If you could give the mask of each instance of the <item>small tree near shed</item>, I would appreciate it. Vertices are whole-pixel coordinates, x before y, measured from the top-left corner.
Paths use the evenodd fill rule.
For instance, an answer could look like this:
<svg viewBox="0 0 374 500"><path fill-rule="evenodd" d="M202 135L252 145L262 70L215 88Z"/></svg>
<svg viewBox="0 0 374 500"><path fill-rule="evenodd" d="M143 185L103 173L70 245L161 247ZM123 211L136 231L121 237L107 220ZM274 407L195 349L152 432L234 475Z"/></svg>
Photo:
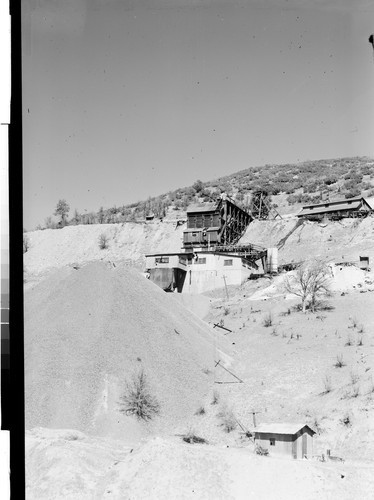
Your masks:
<svg viewBox="0 0 374 500"><path fill-rule="evenodd" d="M309 301L310 309L314 312L318 298L329 293L330 287L329 269L326 264L318 260L309 260L311 261L306 261L297 267L296 274L286 277L284 284L285 291L301 298L302 310L305 313L308 301Z"/></svg>

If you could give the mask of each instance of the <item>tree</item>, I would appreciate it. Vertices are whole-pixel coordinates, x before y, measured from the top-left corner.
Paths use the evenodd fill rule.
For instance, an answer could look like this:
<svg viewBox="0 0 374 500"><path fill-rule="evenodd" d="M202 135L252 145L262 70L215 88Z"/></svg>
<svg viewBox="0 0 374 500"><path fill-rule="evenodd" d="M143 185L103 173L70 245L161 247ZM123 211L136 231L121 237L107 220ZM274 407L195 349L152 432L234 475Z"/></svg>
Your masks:
<svg viewBox="0 0 374 500"><path fill-rule="evenodd" d="M72 217L72 222L76 225L78 225L79 224L81 220L81 216L78 211L79 210L75 209L73 219Z"/></svg>
<svg viewBox="0 0 374 500"><path fill-rule="evenodd" d="M296 274L286 277L284 283L284 287L286 291L301 298L302 310L305 314L308 299L311 310L314 312L318 298L323 295L327 295L330 290L329 269L326 264L318 260L309 260L311 261L306 261L297 267Z"/></svg>
<svg viewBox="0 0 374 500"><path fill-rule="evenodd" d="M69 212L70 208L68 204L65 199L60 199L57 204L54 214L55 216L59 216L61 218L61 222L65 225L67 215Z"/></svg>
<svg viewBox="0 0 374 500"><path fill-rule="evenodd" d="M50 229L55 229L56 226L54 222L53 221L51 216L48 216L45 220L45 228Z"/></svg>
<svg viewBox="0 0 374 500"><path fill-rule="evenodd" d="M202 191L203 187L203 182L201 180L197 180L193 185L194 186L192 186L194 190L198 193Z"/></svg>
<svg viewBox="0 0 374 500"><path fill-rule="evenodd" d="M97 214L98 221L101 225L104 222L105 218L105 213L103 207L101 206Z"/></svg>

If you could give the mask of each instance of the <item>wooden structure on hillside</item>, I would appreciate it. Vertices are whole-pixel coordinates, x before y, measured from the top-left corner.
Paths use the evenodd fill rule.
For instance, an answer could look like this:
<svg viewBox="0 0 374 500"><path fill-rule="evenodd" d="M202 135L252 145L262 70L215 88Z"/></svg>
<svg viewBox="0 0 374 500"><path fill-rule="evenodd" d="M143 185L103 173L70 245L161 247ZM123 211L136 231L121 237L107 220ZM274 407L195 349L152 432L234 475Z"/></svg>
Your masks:
<svg viewBox="0 0 374 500"><path fill-rule="evenodd" d="M248 212L237 206L231 198L226 195L222 195L218 202L207 203L188 207L187 212L187 228L183 234L183 245L186 250L195 247L209 247L213 245L234 245L244 233L250 222L254 219Z"/></svg>
<svg viewBox="0 0 374 500"><path fill-rule="evenodd" d="M261 190L253 192L251 202L251 213L254 218L259 220L263 220L276 219L277 217L281 218L280 214L277 211L271 204L269 194L267 191Z"/></svg>
<svg viewBox="0 0 374 500"><path fill-rule="evenodd" d="M318 221L324 218L327 218L333 220L339 220L343 218L361 218L373 213L373 210L367 201L362 197L356 198L323 203L307 205L303 207L297 217Z"/></svg>
<svg viewBox="0 0 374 500"><path fill-rule="evenodd" d="M261 424L253 430L256 445L268 450L270 455L279 456L287 456L294 459L309 458L313 455L313 437L316 432L307 425L303 424L273 423L275 424Z"/></svg>

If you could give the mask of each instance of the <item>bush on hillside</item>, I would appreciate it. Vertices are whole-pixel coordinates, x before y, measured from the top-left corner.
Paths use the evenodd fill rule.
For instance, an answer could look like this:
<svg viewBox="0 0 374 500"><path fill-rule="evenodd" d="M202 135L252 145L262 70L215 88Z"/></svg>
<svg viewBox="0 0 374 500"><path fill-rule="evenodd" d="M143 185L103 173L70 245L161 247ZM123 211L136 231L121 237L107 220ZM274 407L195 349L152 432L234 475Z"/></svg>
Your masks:
<svg viewBox="0 0 374 500"><path fill-rule="evenodd" d="M135 415L140 420L148 421L155 417L160 412L160 406L156 398L151 394L148 382L147 377L143 370L141 370L133 376L131 383L127 384L125 395L121 396L121 412L127 415Z"/></svg>
<svg viewBox="0 0 374 500"><path fill-rule="evenodd" d="M206 439L196 435L196 433L191 429L186 433L188 434L182 435L183 442L184 441L190 444L197 444L195 443L202 444L206 444L208 443Z"/></svg>
<svg viewBox="0 0 374 500"><path fill-rule="evenodd" d="M99 237L99 248L102 249L107 249L108 247L108 238L103 232Z"/></svg>
<svg viewBox="0 0 374 500"><path fill-rule="evenodd" d="M225 405L224 404L218 414L218 416L221 420L221 425L226 432L229 433L234 430L237 426L237 421L234 414L233 410Z"/></svg>

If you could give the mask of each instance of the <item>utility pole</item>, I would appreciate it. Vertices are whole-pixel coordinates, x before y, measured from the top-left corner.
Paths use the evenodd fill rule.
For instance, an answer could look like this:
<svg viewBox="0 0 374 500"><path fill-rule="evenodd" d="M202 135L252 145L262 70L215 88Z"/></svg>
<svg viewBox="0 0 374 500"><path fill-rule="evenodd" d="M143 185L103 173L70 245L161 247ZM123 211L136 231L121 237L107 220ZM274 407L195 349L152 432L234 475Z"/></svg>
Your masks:
<svg viewBox="0 0 374 500"><path fill-rule="evenodd" d="M256 414L263 413L259 411L253 411L251 412L253 416L253 425L255 429L256 427Z"/></svg>

